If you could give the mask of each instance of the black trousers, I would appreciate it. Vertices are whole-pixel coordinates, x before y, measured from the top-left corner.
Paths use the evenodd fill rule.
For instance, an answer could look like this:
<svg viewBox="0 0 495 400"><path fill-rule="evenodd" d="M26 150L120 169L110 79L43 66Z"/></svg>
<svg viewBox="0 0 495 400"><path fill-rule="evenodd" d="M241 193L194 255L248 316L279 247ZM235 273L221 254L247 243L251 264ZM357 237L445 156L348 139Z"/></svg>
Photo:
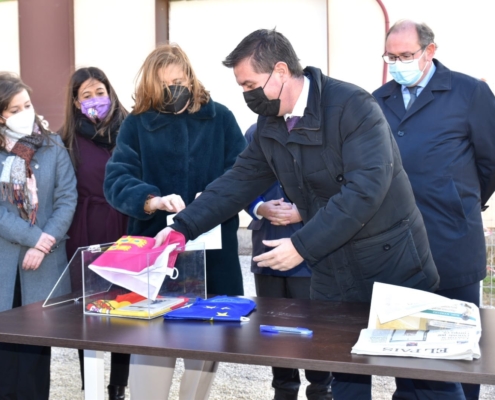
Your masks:
<svg viewBox="0 0 495 400"><path fill-rule="evenodd" d="M0 343L0 400L48 400L50 387L50 371L51 351L51 347L4 343ZM13 309L22 305L20 281L18 275L16 281L14 294Z"/></svg>
<svg viewBox="0 0 495 400"><path fill-rule="evenodd" d="M115 353L111 353L110 370L110 379L109 384L115 386L124 386L124 387L128 385L129 370L130 360L130 354ZM82 390L84 390L84 357L83 350L78 350L79 359L80 365L80 369L82 384Z"/></svg>
<svg viewBox="0 0 495 400"><path fill-rule="evenodd" d="M254 274L256 291L258 297L285 298L310 299L310 277L283 277L267 275ZM275 400L297 400L299 388L301 383L298 369L276 367L272 367L273 378L272 382L272 386L275 390ZM329 372L321 371L305 370L305 377L310 383L306 389L306 395L309 400L315 400L332 399L330 385L333 375Z"/></svg>

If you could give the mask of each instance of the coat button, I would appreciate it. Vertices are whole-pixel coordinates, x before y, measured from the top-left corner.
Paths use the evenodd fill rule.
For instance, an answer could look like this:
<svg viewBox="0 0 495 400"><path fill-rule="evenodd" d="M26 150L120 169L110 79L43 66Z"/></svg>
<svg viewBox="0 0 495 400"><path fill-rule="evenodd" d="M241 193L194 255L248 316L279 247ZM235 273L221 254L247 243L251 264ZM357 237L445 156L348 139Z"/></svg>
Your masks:
<svg viewBox="0 0 495 400"><path fill-rule="evenodd" d="M383 250L387 251L390 250L391 246L389 244L385 244L383 247Z"/></svg>
<svg viewBox="0 0 495 400"><path fill-rule="evenodd" d="M344 178L343 179L343 175L339 174L336 178L336 179L338 182L342 182Z"/></svg>
<svg viewBox="0 0 495 400"><path fill-rule="evenodd" d="M398 131L398 133L397 133L399 137L400 137L404 136L405 132L403 131Z"/></svg>

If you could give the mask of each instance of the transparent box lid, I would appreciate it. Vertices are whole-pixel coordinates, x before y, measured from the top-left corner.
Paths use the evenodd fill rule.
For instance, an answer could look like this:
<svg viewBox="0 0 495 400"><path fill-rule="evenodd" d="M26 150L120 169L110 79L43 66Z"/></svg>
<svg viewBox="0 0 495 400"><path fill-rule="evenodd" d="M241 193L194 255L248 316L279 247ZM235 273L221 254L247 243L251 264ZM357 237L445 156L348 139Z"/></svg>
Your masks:
<svg viewBox="0 0 495 400"><path fill-rule="evenodd" d="M81 302L85 314L150 319L162 315L171 309L184 305L189 300L207 297L204 243L189 244L179 250L173 269L159 261L164 250L148 250L137 258L127 259L121 264L131 264L130 270L113 266L109 268L99 262L99 258L116 243L103 244L79 248L77 250L44 303L43 307L70 302Z"/></svg>

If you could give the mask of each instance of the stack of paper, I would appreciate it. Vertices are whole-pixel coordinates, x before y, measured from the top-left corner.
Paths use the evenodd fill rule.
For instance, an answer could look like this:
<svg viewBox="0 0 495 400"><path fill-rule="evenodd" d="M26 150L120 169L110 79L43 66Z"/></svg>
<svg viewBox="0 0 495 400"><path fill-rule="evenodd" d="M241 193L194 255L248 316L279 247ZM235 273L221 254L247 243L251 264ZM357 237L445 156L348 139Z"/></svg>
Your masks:
<svg viewBox="0 0 495 400"><path fill-rule="evenodd" d="M454 300L423 291L375 282L373 291L368 328L362 330L357 343L352 349L351 353L356 354L402 356L425 358L457 359L472 360L480 357L479 341L481 336L481 327L479 309L474 304L458 300Z"/></svg>
<svg viewBox="0 0 495 400"><path fill-rule="evenodd" d="M152 318L166 314L166 313L183 306L188 302L189 298L181 298L158 298L155 300L147 299L140 302L110 311L111 314L122 316L141 318Z"/></svg>
<svg viewBox="0 0 495 400"><path fill-rule="evenodd" d="M147 299L135 293L129 293L129 294L117 296L116 300L109 300L105 299L95 300L85 306L88 312L109 315L138 318L150 319L164 314L170 311L183 306L190 300L185 297L159 297L155 300Z"/></svg>

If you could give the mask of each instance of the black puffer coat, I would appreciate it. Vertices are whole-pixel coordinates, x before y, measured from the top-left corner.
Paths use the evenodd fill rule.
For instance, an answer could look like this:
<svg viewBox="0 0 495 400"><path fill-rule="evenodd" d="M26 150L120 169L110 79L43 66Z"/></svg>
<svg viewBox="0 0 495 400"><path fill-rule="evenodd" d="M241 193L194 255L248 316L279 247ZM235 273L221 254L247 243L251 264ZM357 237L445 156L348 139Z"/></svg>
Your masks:
<svg viewBox="0 0 495 400"><path fill-rule="evenodd" d="M200 198L177 216L174 227L191 239L243 208L278 179L291 201L297 205L305 225L291 237L294 246L311 267L313 272L311 286L313 298L340 301L370 301L374 281L433 291L438 287L439 277L432 258L422 217L416 205L408 177L403 170L398 148L380 108L370 94L353 85L324 76L319 69L308 67L304 72L311 82L308 103L303 116L289 135L283 117L260 117L254 140L238 158L232 170L210 184Z"/></svg>

